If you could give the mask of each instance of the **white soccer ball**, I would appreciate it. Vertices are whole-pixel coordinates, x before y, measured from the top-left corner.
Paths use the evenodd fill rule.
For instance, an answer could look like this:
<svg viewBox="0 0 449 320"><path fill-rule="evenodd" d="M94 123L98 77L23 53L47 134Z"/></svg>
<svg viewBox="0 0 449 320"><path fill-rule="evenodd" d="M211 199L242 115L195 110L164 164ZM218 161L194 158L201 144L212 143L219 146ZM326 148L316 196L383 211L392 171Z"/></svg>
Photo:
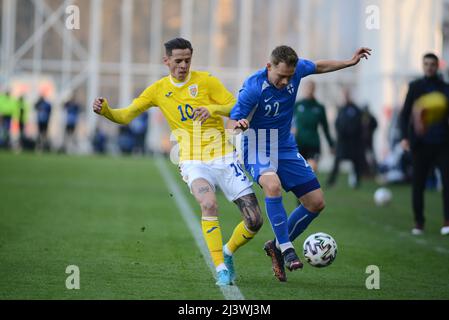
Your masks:
<svg viewBox="0 0 449 320"><path fill-rule="evenodd" d="M388 189L383 187L378 189L377 189L374 194L374 201L377 206L384 206L390 203L392 199L392 192Z"/></svg>
<svg viewBox="0 0 449 320"><path fill-rule="evenodd" d="M321 232L310 235L305 241L303 247L304 251L304 255L306 259L309 264L315 267L324 267L328 266L335 260L337 253L337 245L335 240L329 235Z"/></svg>

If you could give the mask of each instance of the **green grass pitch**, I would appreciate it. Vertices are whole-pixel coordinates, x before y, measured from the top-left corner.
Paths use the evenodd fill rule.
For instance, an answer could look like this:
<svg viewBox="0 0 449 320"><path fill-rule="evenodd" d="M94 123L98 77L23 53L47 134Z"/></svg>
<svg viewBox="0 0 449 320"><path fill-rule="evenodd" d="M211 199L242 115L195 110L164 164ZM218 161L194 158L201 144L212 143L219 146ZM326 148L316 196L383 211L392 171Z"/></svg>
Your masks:
<svg viewBox="0 0 449 320"><path fill-rule="evenodd" d="M67 156L0 153L0 299L224 299L221 291L215 286L213 277L172 199L177 196L168 189L153 160L144 158L72 157ZM237 284L245 299L449 299L449 238L439 234L442 218L441 195L437 192L426 192L426 216L428 223L425 236L413 238L408 232L412 224L409 186L391 186L394 196L393 202L386 209L374 206L372 198L376 184L366 181L360 190L353 191L347 187L345 178L341 177L337 187L325 191L327 207L322 214L296 242L296 247L300 249L305 238L312 233L322 231L330 234L336 239L339 248L336 260L330 267L320 269L305 265L303 270L288 274L288 283L280 283L272 276L271 265L262 248L264 242L274 236L265 215L265 224L254 240L237 252L235 262L238 275ZM227 202L223 196L218 196L224 240L228 239L234 226L240 221L240 215L235 205ZM80 290L68 290L65 285L68 276L65 272L67 265L77 265L80 270ZM377 265L380 270L380 290L368 290L365 286L368 265ZM169 163L170 172L179 184L199 217L198 207L177 172L177 167ZM287 212L295 207L295 200L291 194L284 196ZM255 187L264 213L264 204L259 187Z"/></svg>

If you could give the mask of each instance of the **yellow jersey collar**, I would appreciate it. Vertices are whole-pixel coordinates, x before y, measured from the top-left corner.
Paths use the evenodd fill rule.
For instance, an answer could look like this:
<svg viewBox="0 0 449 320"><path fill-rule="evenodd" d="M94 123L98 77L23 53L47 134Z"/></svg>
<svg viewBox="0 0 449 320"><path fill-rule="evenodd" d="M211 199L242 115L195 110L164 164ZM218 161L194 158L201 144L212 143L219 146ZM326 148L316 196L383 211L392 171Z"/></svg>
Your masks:
<svg viewBox="0 0 449 320"><path fill-rule="evenodd" d="M176 87L180 88L184 86L184 85L190 81L191 77L191 73L190 71L185 81L183 82L176 82L173 78L171 74L169 75L169 79L172 84Z"/></svg>

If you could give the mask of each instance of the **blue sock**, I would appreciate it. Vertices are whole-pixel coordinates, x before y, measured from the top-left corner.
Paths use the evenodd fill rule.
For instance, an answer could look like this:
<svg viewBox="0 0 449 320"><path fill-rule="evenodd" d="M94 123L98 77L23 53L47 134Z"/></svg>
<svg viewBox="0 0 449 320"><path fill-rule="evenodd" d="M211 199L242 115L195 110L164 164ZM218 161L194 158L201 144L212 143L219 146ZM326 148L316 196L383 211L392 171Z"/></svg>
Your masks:
<svg viewBox="0 0 449 320"><path fill-rule="evenodd" d="M313 213L309 211L302 205L298 206L291 214L288 219L288 225L289 239L293 242L308 226L320 213Z"/></svg>
<svg viewBox="0 0 449 320"><path fill-rule="evenodd" d="M288 221L287 214L283 206L282 201L282 197L269 198L267 197L265 198L266 208L267 214L271 224L274 233L279 243L281 244L290 243L288 232Z"/></svg>

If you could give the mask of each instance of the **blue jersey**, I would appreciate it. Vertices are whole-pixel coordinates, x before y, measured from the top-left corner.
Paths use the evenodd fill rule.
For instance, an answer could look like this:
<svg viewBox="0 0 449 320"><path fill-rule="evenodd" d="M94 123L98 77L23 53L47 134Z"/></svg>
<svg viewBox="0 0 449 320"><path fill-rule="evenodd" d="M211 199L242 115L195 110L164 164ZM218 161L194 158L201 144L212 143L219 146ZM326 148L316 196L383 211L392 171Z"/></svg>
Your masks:
<svg viewBox="0 0 449 320"><path fill-rule="evenodd" d="M80 109L79 105L77 103L69 101L65 104L66 112L67 112L66 123L67 125L74 126L76 125L78 120L78 116Z"/></svg>
<svg viewBox="0 0 449 320"><path fill-rule="evenodd" d="M268 71L266 68L255 73L246 80L239 94L237 103L231 111L230 118L234 120L247 119L250 121L250 128L254 130L256 137L256 143L249 143L245 138L244 149L245 158L248 153L257 154L262 151L258 139L263 137L265 132L266 142L265 147L266 155L270 155L269 151L271 146L271 150L277 146L277 150L279 159L292 159L297 158L297 146L294 138L291 132L291 126L293 117L296 98L301 79L316 72L316 65L311 61L300 59L298 62L295 73L290 82L285 88L280 90L268 82ZM277 130L277 142L270 138L270 129ZM249 135L248 131L245 135Z"/></svg>
<svg viewBox="0 0 449 320"><path fill-rule="evenodd" d="M51 105L47 102L44 100L39 100L36 105L38 123L48 123L49 121L50 116L51 112Z"/></svg>

